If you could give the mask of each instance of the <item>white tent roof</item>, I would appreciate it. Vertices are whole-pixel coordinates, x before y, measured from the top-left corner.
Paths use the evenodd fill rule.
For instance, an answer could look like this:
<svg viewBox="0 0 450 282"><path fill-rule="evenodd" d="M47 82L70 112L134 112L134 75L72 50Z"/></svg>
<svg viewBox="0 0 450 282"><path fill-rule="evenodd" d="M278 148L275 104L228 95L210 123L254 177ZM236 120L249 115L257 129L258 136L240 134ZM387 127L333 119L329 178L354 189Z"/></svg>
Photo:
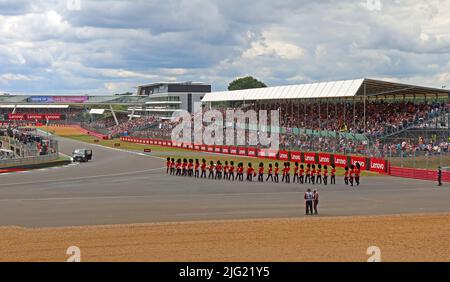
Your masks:
<svg viewBox="0 0 450 282"><path fill-rule="evenodd" d="M365 79L358 79L356 80L337 81L306 84L263 88L255 89L207 93L201 102L241 101L246 100L267 100L290 99L330 98L339 97L354 97L361 87Z"/></svg>
<svg viewBox="0 0 450 282"><path fill-rule="evenodd" d="M339 98L353 97L363 95L365 90L367 96L401 95L420 95L436 97L436 95L440 95L446 97L450 96L450 91L446 89L433 88L386 81L363 78L362 79L305 84L244 90L207 93L202 101L203 102L245 101L270 100L288 99L292 100L297 99L316 99Z"/></svg>

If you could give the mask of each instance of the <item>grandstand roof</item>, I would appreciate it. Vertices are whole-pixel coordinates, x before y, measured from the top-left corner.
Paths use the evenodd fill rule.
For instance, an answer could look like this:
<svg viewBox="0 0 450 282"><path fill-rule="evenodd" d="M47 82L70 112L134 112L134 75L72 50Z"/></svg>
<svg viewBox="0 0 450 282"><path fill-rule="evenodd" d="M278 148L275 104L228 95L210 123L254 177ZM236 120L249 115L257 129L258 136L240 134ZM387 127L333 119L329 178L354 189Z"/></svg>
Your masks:
<svg viewBox="0 0 450 282"><path fill-rule="evenodd" d="M386 81L362 78L354 80L336 81L315 83L294 85L243 90L206 93L202 102L244 101L273 100L288 99L286 100L301 99L317 99L344 98L368 95L366 96L413 95L450 95L450 91L443 89L418 86Z"/></svg>

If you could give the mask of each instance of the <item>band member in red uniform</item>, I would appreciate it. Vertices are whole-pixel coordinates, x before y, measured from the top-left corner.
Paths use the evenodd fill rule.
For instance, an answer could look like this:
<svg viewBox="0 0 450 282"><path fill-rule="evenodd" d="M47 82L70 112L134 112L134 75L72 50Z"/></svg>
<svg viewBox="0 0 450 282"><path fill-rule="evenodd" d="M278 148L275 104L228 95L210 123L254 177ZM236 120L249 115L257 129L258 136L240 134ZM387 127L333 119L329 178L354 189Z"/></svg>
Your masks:
<svg viewBox="0 0 450 282"><path fill-rule="evenodd" d="M355 166L353 165L352 165L349 172L349 181L351 186L353 187L354 185L355 170Z"/></svg>
<svg viewBox="0 0 450 282"><path fill-rule="evenodd" d="M314 165L312 165L311 178L310 176L311 180L311 182L314 186L315 182L317 170L316 172L316 166Z"/></svg>
<svg viewBox="0 0 450 282"><path fill-rule="evenodd" d="M299 183L303 184L304 182L304 175L305 171L304 169L304 165L302 165L304 164L300 165L299 176Z"/></svg>
<svg viewBox="0 0 450 282"><path fill-rule="evenodd" d="M332 186L334 184L335 186L336 182L336 171L335 164L332 164L331 175L331 182Z"/></svg>
<svg viewBox="0 0 450 282"><path fill-rule="evenodd" d="M220 161L218 161L216 165L216 166L215 170L216 169L215 177L216 181L218 179L220 180L222 177L222 171L223 167Z"/></svg>
<svg viewBox="0 0 450 282"><path fill-rule="evenodd" d="M316 180L316 184L322 184L322 166L320 163L318 166Z"/></svg>
<svg viewBox="0 0 450 282"><path fill-rule="evenodd" d="M244 170L243 163L239 163L238 165L237 174L237 180L242 182L244 180L243 177Z"/></svg>
<svg viewBox="0 0 450 282"><path fill-rule="evenodd" d="M170 175L175 175L176 171L175 166L176 168L176 163L174 158L171 159L170 170Z"/></svg>
<svg viewBox="0 0 450 282"><path fill-rule="evenodd" d="M258 177L258 181L260 182L264 182L264 164L261 162L259 166Z"/></svg>
<svg viewBox="0 0 450 282"><path fill-rule="evenodd" d="M166 165L167 169L166 173L169 174L170 170L171 162L171 160L169 156L167 159Z"/></svg>
<svg viewBox="0 0 450 282"><path fill-rule="evenodd" d="M181 176L182 174L182 166L181 159L179 159L177 160L176 169L176 176Z"/></svg>
<svg viewBox="0 0 450 282"><path fill-rule="evenodd" d="M358 187L360 184L361 168L361 167L360 163L358 163L356 164L355 175L355 181Z"/></svg>
<svg viewBox="0 0 450 282"><path fill-rule="evenodd" d="M279 165L276 161L275 166L274 179L275 183L278 183L279 181Z"/></svg>
<svg viewBox="0 0 450 282"><path fill-rule="evenodd" d="M200 174L199 170L200 168L200 164L198 159L195 160L194 175L195 173L194 177L197 178L199 178Z"/></svg>
<svg viewBox="0 0 450 282"><path fill-rule="evenodd" d="M247 169L246 176L247 174L247 181L251 182L253 181L253 177L257 175L256 174L254 168L252 167L252 163L249 163Z"/></svg>
<svg viewBox="0 0 450 282"><path fill-rule="evenodd" d="M187 159L184 159L182 165L182 176L187 176L187 169L188 163Z"/></svg>
<svg viewBox="0 0 450 282"><path fill-rule="evenodd" d="M231 180L231 177L233 182L235 179L235 171L234 162L232 161L230 162L229 171L229 175L228 180Z"/></svg>
<svg viewBox="0 0 450 282"><path fill-rule="evenodd" d="M328 185L328 168L325 164L323 174L323 182L325 186Z"/></svg>
<svg viewBox="0 0 450 282"><path fill-rule="evenodd" d="M317 190L314 190L313 195L314 212L315 215L318 215L318 210L319 198L319 194Z"/></svg>
<svg viewBox="0 0 450 282"><path fill-rule="evenodd" d="M293 183L298 183L299 181L299 177L298 173L299 169L299 163L297 162L295 162L294 170Z"/></svg>
<svg viewBox="0 0 450 282"><path fill-rule="evenodd" d="M345 185L349 185L349 168L347 165L345 168L344 179Z"/></svg>
<svg viewBox="0 0 450 282"><path fill-rule="evenodd" d="M285 178L285 182L289 184L290 182L290 177L291 171L290 164L288 161L286 164L286 170L285 175L286 173Z"/></svg>
<svg viewBox="0 0 450 282"><path fill-rule="evenodd" d="M206 172L207 168L206 161L205 159L202 159L201 170L201 174L200 178L206 178Z"/></svg>
<svg viewBox="0 0 450 282"><path fill-rule="evenodd" d="M213 161L211 161L208 169L209 170L208 179L214 179L214 172L215 166Z"/></svg>
<svg viewBox="0 0 450 282"><path fill-rule="evenodd" d="M268 172L267 173L268 175L266 181L267 183L270 178L272 182L274 182L273 173L273 168L272 164L269 164Z"/></svg>
<svg viewBox="0 0 450 282"><path fill-rule="evenodd" d="M225 180L229 180L229 168L228 161L225 161L225 164L223 168L223 179Z"/></svg>
<svg viewBox="0 0 450 282"><path fill-rule="evenodd" d="M307 164L306 172L305 183L310 183L311 181L311 165L309 164Z"/></svg>
<svg viewBox="0 0 450 282"><path fill-rule="evenodd" d="M283 164L284 166L282 170L282 180L280 181L285 182L286 176L287 164L286 162Z"/></svg>
<svg viewBox="0 0 450 282"><path fill-rule="evenodd" d="M188 165L187 169L188 171L188 175L189 177L193 177L194 173L194 163L193 159L190 159Z"/></svg>

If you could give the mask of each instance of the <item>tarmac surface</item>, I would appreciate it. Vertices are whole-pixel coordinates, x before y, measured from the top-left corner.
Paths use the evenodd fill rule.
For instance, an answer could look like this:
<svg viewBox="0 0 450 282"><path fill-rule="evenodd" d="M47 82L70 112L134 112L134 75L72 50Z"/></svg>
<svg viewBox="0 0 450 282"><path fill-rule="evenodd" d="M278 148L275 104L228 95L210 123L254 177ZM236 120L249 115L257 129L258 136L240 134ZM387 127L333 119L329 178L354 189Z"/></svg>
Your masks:
<svg viewBox="0 0 450 282"><path fill-rule="evenodd" d="M92 162L42 170L0 175L0 226L48 227L169 222L233 219L294 218L305 217L303 195L307 188L318 189L320 196L320 217L438 213L450 212L450 185L439 188L432 182L386 177L367 177L362 179L362 186L355 188L349 188L342 184L342 179L337 179L338 185L328 186L315 186L295 184L247 183L193 179L168 176L165 172L165 160L156 157L134 152L128 152L84 143L59 137L61 152L69 155L77 148L93 148L94 157Z"/></svg>

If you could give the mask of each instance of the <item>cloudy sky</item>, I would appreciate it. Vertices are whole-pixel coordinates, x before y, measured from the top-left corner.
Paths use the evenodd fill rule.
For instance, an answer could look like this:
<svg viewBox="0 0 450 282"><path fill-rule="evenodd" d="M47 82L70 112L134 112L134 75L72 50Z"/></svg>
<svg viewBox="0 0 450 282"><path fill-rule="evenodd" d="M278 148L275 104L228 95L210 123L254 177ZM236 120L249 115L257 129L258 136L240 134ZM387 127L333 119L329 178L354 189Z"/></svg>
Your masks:
<svg viewBox="0 0 450 282"><path fill-rule="evenodd" d="M314 1L292 0L269 1L231 0L166 0L162 1L144 0L0 0L0 92L16 93L109 94L134 90L135 85L159 81L200 81L213 84L213 90L224 90L230 81L237 77L252 75L271 85L282 85L309 82L370 77L440 87L444 85L450 86L450 0L380 0L368 0Z"/></svg>

